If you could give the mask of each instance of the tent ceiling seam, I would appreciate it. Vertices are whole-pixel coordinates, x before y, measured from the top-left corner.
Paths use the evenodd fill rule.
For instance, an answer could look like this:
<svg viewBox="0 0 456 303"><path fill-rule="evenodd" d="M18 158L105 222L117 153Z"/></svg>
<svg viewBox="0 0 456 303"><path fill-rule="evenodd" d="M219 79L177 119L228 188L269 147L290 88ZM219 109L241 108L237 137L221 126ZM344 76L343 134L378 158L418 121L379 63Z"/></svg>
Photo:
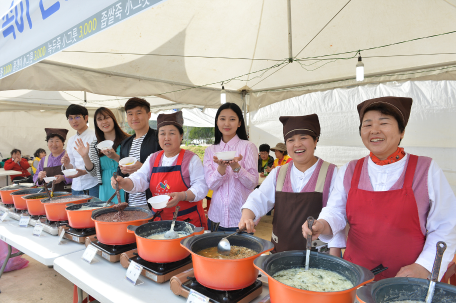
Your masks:
<svg viewBox="0 0 456 303"><path fill-rule="evenodd" d="M260 31L261 27L263 14L264 4L264 0L263 0L260 14L260 18L257 33L257 37L256 37L254 49L252 57L253 58L255 58L259 36ZM253 66L254 60L252 59L251 62L249 70L248 69L249 74L251 73ZM247 84L250 79L250 77L248 76L245 82L246 87L247 85Z"/></svg>
<svg viewBox="0 0 456 303"><path fill-rule="evenodd" d="M406 72L417 72L421 71L425 72L429 69L449 66L456 65L456 61L448 62L443 64L439 64L426 66L422 66L413 68L397 70L388 71L371 74L365 74L365 78L391 75ZM256 93L272 91L281 90L292 89L309 86L338 82L350 80L354 80L353 76L348 78L346 77L342 77L329 82L324 80L320 81L304 83L295 85L289 86L276 87L264 90L252 90L251 93ZM356 85L361 85L364 83L357 82ZM412 79L404 79L404 81L414 80ZM371 83L365 83L368 84L373 84Z"/></svg>

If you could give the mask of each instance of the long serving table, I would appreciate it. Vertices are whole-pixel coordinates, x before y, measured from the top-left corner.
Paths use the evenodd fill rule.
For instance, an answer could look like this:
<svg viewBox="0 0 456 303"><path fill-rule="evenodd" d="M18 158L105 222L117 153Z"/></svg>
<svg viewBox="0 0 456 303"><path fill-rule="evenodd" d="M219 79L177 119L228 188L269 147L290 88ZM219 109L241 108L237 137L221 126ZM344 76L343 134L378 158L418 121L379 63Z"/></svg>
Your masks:
<svg viewBox="0 0 456 303"><path fill-rule="evenodd" d="M90 264L82 259L83 252L77 252L57 258L54 262L54 269L71 282L100 302L156 302L179 303L186 302L186 298L175 295L171 290L169 281L159 285L143 276L138 278L145 283L138 285L132 285L125 277L126 273L126 269L122 267L120 263L111 263L104 259L100 256L96 255L93 262ZM252 302L258 303L264 297L269 293L267 287L263 286L263 291L261 295ZM79 298L79 302L82 302L82 293L78 288Z"/></svg>
<svg viewBox="0 0 456 303"><path fill-rule="evenodd" d="M8 185L8 182L9 176L14 175L21 175L22 173L22 172L11 170L4 170L3 168L1 169L0 170L0 176L6 176L6 185Z"/></svg>

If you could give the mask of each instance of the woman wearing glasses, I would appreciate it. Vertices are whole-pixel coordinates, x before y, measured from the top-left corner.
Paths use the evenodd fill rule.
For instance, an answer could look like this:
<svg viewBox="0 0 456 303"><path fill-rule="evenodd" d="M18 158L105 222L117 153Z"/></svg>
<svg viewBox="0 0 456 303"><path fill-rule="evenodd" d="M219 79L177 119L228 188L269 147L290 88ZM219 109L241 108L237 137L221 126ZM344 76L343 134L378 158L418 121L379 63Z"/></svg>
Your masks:
<svg viewBox="0 0 456 303"><path fill-rule="evenodd" d="M89 146L89 143L84 144L81 139L75 140L76 150L84 160L85 168L88 173L93 177L97 177L99 186L99 198L103 201L108 200L115 190L111 187L110 180L113 173L117 171L120 151L120 144L129 135L122 131L112 111L102 106L96 110L94 117L94 122L96 138ZM111 149L98 150L95 145L105 140L110 140L115 143ZM121 202L125 202L125 196L123 190L121 192ZM116 197L112 200L115 203L119 202Z"/></svg>

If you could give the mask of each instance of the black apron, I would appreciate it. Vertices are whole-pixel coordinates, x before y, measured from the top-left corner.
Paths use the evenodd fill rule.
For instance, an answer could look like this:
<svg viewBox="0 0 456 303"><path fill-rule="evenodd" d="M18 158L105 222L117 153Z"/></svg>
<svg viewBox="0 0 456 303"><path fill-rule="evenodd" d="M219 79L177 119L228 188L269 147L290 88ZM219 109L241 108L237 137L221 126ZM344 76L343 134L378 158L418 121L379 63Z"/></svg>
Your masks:
<svg viewBox="0 0 456 303"><path fill-rule="evenodd" d="M273 229L271 241L274 245L273 253L294 250L306 250L306 240L302 234L302 225L310 215L317 219L323 207L323 189L329 164L325 161L320 169L319 175L316 187L314 192L301 192L297 193L291 192L283 192L282 190L285 178L289 163L282 166L277 179L273 223Z"/></svg>
<svg viewBox="0 0 456 303"><path fill-rule="evenodd" d="M43 165L43 171L45 171L47 177L52 177L58 175L64 175L61 168L61 165L52 167L47 167L48 157L50 156L46 156ZM71 193L71 184L67 184L63 181L55 185L54 191L66 191Z"/></svg>

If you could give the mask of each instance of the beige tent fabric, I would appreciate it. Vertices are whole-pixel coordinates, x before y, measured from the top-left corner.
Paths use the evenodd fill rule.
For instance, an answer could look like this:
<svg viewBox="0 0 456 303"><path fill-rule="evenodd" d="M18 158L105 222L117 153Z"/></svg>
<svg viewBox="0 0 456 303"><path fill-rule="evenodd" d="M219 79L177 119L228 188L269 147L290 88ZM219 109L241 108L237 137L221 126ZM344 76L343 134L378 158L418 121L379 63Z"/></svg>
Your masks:
<svg viewBox="0 0 456 303"><path fill-rule="evenodd" d="M454 49L456 33L379 48L374 48L403 41L455 31L456 0L438 1L418 0L413 2L392 0L378 1L361 1L335 0L329 2L310 0L291 0L292 57L301 61L289 63L287 1L255 0L238 0L224 1L202 0L197 1L169 0L43 61L0 81L0 90L28 89L54 91L84 91L111 96L157 96L173 102L218 108L222 80L228 92L228 101L242 103L240 92L244 89L250 93L250 110L255 110L281 100L311 92L390 81L423 80L455 80L456 55ZM370 49L361 52L365 66L366 80L361 83L355 81L356 50Z"/></svg>

